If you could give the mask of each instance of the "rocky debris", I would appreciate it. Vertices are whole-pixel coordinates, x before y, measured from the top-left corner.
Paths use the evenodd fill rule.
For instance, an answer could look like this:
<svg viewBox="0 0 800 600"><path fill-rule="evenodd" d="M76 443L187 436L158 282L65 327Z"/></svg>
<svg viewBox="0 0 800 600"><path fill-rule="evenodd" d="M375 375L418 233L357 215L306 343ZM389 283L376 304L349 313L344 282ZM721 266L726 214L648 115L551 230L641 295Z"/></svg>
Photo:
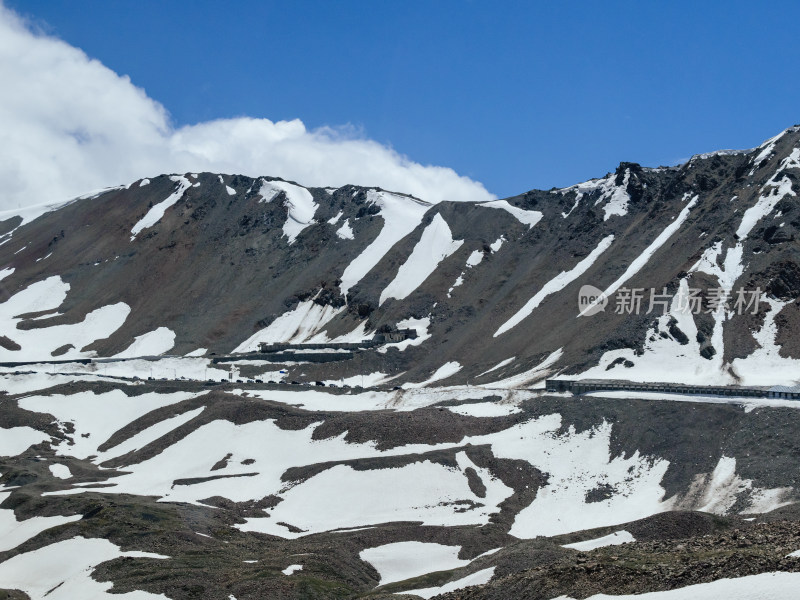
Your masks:
<svg viewBox="0 0 800 600"><path fill-rule="evenodd" d="M589 552L576 552L549 565L542 565L498 578L485 585L468 588L435 597L440 600L505 600L509 598L524 600L549 600L563 595L580 600L596 594L623 595L674 589L724 578L732 578L777 571L800 572L800 559L786 557L800 548L800 522L784 521L748 523L741 521L722 532L677 539L636 542L602 548Z"/></svg>

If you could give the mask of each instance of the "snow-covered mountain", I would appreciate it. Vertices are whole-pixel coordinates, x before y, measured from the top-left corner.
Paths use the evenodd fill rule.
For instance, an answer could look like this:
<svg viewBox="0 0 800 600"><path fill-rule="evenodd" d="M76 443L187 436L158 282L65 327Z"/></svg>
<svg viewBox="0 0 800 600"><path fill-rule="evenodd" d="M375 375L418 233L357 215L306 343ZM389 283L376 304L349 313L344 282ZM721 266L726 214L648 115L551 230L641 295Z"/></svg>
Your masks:
<svg viewBox="0 0 800 600"><path fill-rule="evenodd" d="M514 387L538 378L544 361L550 372L661 381L667 372L680 368L682 380L709 383L790 384L797 378L792 370L800 350L791 333L800 314L795 301L800 290L796 235L800 161L800 130L795 126L750 151L700 154L681 166L651 169L627 162L607 176L564 189L531 192L508 199L485 203L443 202L435 205L401 194L352 186L336 189L308 188L282 180L202 173L154 177L57 206L0 215L0 320L0 359L10 361L96 356L241 352L257 349L258 342L361 341L381 329L411 327L418 331L416 340L358 356L350 363L320 364L303 370L308 380L352 376L365 370L398 376L397 381L420 382L438 373L443 383L501 383ZM617 314L612 304L599 315L579 317L578 290L588 283L606 292L610 302L626 289L644 289L641 314ZM733 308L739 290L760 292L756 314L736 314ZM676 310L682 292L699 288L704 309L695 315ZM706 311L716 288L729 294L729 311ZM650 290L662 296L657 310L648 314Z"/></svg>
<svg viewBox="0 0 800 600"><path fill-rule="evenodd" d="M131 598L379 598L405 591L410 597L547 598L650 592L686 586L686 598L759 589L774 598L798 585L798 505L800 404L793 400L618 392L575 395L545 391L547 376L758 385L796 384L798 359L800 127L793 127L753 150L699 155L680 166L652 169L626 162L600 180L481 204L446 202L433 205L400 193L358 187L308 188L283 180L202 173L153 177L55 206L0 214L0 597L66 599L120 595ZM368 347L350 348L377 333L390 337ZM260 342L289 344L255 356ZM417 336L393 341L392 332L409 329ZM739 289L754 302L739 311ZM628 303L642 289L641 311ZM724 581L747 574L741 585ZM725 296L727 310L713 308Z"/></svg>

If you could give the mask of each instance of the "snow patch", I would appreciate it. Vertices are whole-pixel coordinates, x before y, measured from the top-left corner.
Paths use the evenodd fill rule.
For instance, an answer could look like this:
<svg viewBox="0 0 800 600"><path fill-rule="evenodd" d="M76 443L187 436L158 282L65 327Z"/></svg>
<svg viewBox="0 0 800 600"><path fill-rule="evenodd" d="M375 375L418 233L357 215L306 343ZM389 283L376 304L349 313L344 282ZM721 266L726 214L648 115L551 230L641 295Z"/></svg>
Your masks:
<svg viewBox="0 0 800 600"><path fill-rule="evenodd" d="M51 473L54 477L61 479L69 479L73 476L70 470L66 465L56 463L48 466Z"/></svg>
<svg viewBox="0 0 800 600"><path fill-rule="evenodd" d="M379 214L383 220L383 226L377 237L345 269L342 275L340 287L342 294L346 296L348 291L362 279L386 254L395 244L415 229L431 205L420 200L394 194L369 190L367 194L367 203L379 206L380 210Z"/></svg>
<svg viewBox="0 0 800 600"><path fill-rule="evenodd" d="M182 176L171 176L170 179L178 184L176 190L165 200L151 207L144 217L135 224L131 231L131 241L133 241L140 232L145 229L153 226L159 222L167 210L181 199L186 190L192 185L188 179Z"/></svg>
<svg viewBox="0 0 800 600"><path fill-rule="evenodd" d="M685 508L722 515L728 515L740 497L750 499L748 505L740 514L762 513L769 512L793 502L785 500L792 488L780 488L770 489L754 488L752 480L740 478L736 473L736 458L722 456L711 475L697 475L678 508Z"/></svg>
<svg viewBox="0 0 800 600"><path fill-rule="evenodd" d="M634 542L636 541L633 535L624 530L621 530L602 537L564 545L562 547L576 550L584 552L593 550L598 548Z"/></svg>
<svg viewBox="0 0 800 600"><path fill-rule="evenodd" d="M454 253L463 244L463 240L453 240L451 230L440 214L436 214L431 222L424 230L419 241L408 258L399 268L395 278L383 291L380 296L379 305L383 304L387 299L394 298L401 300L406 298L424 282L434 271L443 260Z"/></svg>
<svg viewBox="0 0 800 600"><path fill-rule="evenodd" d="M101 563L122 557L160 559L169 558L161 555L135 551L123 552L117 546L105 539L76 537L68 540L57 542L39 549L17 555L0 564L0 580L6 588L21 590L33 599L62 600L72 600L79 598L133 600L168 599L163 595L140 591L118 594L109 594L114 583L97 581L91 577L94 568Z"/></svg>
<svg viewBox="0 0 800 600"><path fill-rule="evenodd" d="M605 289L603 293L607 298L614 294L625 282L641 270L658 250L679 230L688 217L691 210L697 202L699 196L695 196L685 206L675 220L666 227L644 251L635 259L631 263L623 274L615 281ZM579 316L583 316L587 311L596 306L595 302L584 309Z"/></svg>
<svg viewBox="0 0 800 600"><path fill-rule="evenodd" d="M285 194L286 201L285 205L288 210L287 219L283 226L283 231L288 239L288 243L292 244L300 233L314 222L314 216L318 207L313 198L312 194L304 187L281 181L269 181L263 180L259 193L264 201L269 202L282 192Z"/></svg>
<svg viewBox="0 0 800 600"><path fill-rule="evenodd" d="M26 426L6 428L0 428L0 456L17 456L21 454L31 446L51 439L50 436L42 432Z"/></svg>
<svg viewBox="0 0 800 600"><path fill-rule="evenodd" d="M456 455L458 468L454 469L425 460L400 467L368 470L356 470L346 465L337 465L281 493L283 501L270 510L270 518L248 519L246 524L236 526L243 531L257 531L288 538L337 529L365 526L383 522L421 521L423 525L439 526L480 525L488 523L490 515L498 510L496 506L514 492L486 470L476 465L462 451ZM471 490L464 472L468 468L473 468L486 487L485 497L479 498ZM288 523L303 530L300 534L289 531L278 522ZM376 502L374 490L381 490L380 502Z"/></svg>
<svg viewBox="0 0 800 600"><path fill-rule="evenodd" d="M609 248L614 239L614 235L608 235L600 241L594 249L571 270L562 272L544 285L530 300L494 333L493 337L497 337L513 328L529 316L541 303L546 297L563 289L582 275L593 265L599 256Z"/></svg>
<svg viewBox="0 0 800 600"><path fill-rule="evenodd" d="M476 250L471 253L467 259L466 263L467 267L473 267L478 265L483 260L484 256L484 252L480 250Z"/></svg>
<svg viewBox="0 0 800 600"><path fill-rule="evenodd" d="M610 596L603 594L594 595L586 600L716 600L724 599L729 600L795 600L797 596L797 590L800 586L800 573L776 572L728 579L721 579L707 583L697 584L671 590L631 595L618 595ZM571 600L562 596L559 600Z"/></svg>
<svg viewBox="0 0 800 600"><path fill-rule="evenodd" d="M489 208L501 209L504 210L512 215L521 223L529 226L529 229L536 225L543 217L543 213L539 211L529 210L522 209L512 205L507 200L496 200L492 201L480 203L477 205Z"/></svg>
<svg viewBox="0 0 800 600"><path fill-rule="evenodd" d="M513 362L516 357L511 357L502 361L501 361L493 367L479 374L477 377L480 377L494 371L499 369Z"/></svg>
<svg viewBox="0 0 800 600"><path fill-rule="evenodd" d="M604 221L608 220L611 216L623 216L627 214L630 197L627 191L630 175L630 170L626 169L624 175L622 184L618 186L614 185L610 190L605 191L603 195L596 201L595 205L599 204L602 200L607 200L603 206L604 214Z"/></svg>
<svg viewBox="0 0 800 600"><path fill-rule="evenodd" d="M14 511L10 509L0 509L0 552L11 550L42 532L48 529L80 520L83 515L43 517L35 516L21 521L17 521ZM11 491L0 492L0 505L11 495Z"/></svg>
<svg viewBox="0 0 800 600"><path fill-rule="evenodd" d="M776 339L778 332L776 321L776 317L789 302L777 300L769 297L764 292L760 298L760 302L768 304L770 308L764 317L764 322L758 331L751 332L759 346L748 356L744 358L737 358L732 361L732 367L747 385L796 385L797 370L800 365L800 360L780 355L781 346L777 344Z"/></svg>
<svg viewBox="0 0 800 600"><path fill-rule="evenodd" d="M114 358L132 358L146 356L154 356L163 354L170 350L174 345L176 334L168 328L164 327L159 327L157 329L135 337L134 340L128 348L114 356Z"/></svg>
<svg viewBox="0 0 800 600"><path fill-rule="evenodd" d="M0 331L9 332L16 343L21 346L21 350L8 350L0 347L0 360L18 361L39 360L52 360L52 351L67 345L73 346L59 359L79 358L93 356L95 353L81 350L96 340L107 338L122 326L130 312L130 307L124 303L118 303L93 310L79 323L52 326L44 328L28 329L18 329L17 324L23 320L16 316L32 312L54 311L62 304L70 287L58 276L54 276L32 284L19 292L0 305Z"/></svg>
<svg viewBox="0 0 800 600"><path fill-rule="evenodd" d="M381 346L377 351L380 353L386 353L389 348L395 348L402 351L412 346L418 346L433 336L429 331L431 321L430 315L421 319L414 318L410 318L399 321L396 323L398 329L414 329L417 334L417 338L410 338L397 342L389 343Z"/></svg>
<svg viewBox="0 0 800 600"><path fill-rule="evenodd" d="M138 450L159 439L170 432L200 415L203 411L205 407L200 407L181 414L165 419L139 432L133 436L111 447L102 453L97 460L98 463L110 460Z"/></svg>
<svg viewBox="0 0 800 600"><path fill-rule="evenodd" d="M153 410L199 396L200 394L181 392L166 394L148 393L132 397L127 397L121 389L99 394L84 392L72 395L30 396L18 400L19 406L25 410L52 415L61 423L72 423L74 428L71 445L65 440L55 445L57 455L85 459L90 456L100 454L98 447L111 437L111 435L129 423Z"/></svg>
<svg viewBox="0 0 800 600"><path fill-rule="evenodd" d="M412 541L387 544L363 550L358 556L362 560L371 564L378 572L380 576L379 585L384 585L417 577L432 572L449 570L466 566L471 561L459 559L460 546L448 546L436 543L428 543Z"/></svg>
<svg viewBox="0 0 800 600"><path fill-rule="evenodd" d="M563 348L559 348L551 353L541 362L529 370L492 383L490 386L500 388L514 388L531 385L538 382L543 384L543 381L552 371L551 367L560 359L563 354Z"/></svg>
<svg viewBox="0 0 800 600"><path fill-rule="evenodd" d="M445 407L450 411L462 415L486 418L506 416L521 412L520 408L514 405L495 402L481 402L479 403L469 403Z"/></svg>
<svg viewBox="0 0 800 600"><path fill-rule="evenodd" d="M535 500L519 512L509 533L520 538L530 538L541 535L552 536L568 532L614 525L632 521L671 509L671 503L664 500L665 491L660 484L669 466L669 461L639 455L638 451L629 456L622 455L612 456L610 449L612 425L604 421L599 427L577 433L571 425L566 434L557 434L562 418L556 414L531 421L511 428L492 437L492 451L496 457L522 459L550 475L547 485L538 490ZM607 486L615 490L613 497L597 502L586 502L586 495L599 486Z"/></svg>
<svg viewBox="0 0 800 600"><path fill-rule="evenodd" d="M796 196L792 188L792 180L785 175L779 180L775 179L788 168L800 168L800 148L795 148L788 156L784 158L772 178L763 186L761 195L755 205L746 210L736 234L740 240L744 241L755 226L762 218L771 213L777 203L787 195Z"/></svg>
<svg viewBox="0 0 800 600"><path fill-rule="evenodd" d="M299 571L303 569L303 565L299 564L292 564L294 565L290 565L286 568L281 571L284 575L288 576L293 574L295 572Z"/></svg>
<svg viewBox="0 0 800 600"><path fill-rule="evenodd" d="M349 223L349 219L348 218L336 232L336 235L341 239L347 239L354 240L354 234L352 229Z"/></svg>
<svg viewBox="0 0 800 600"><path fill-rule="evenodd" d="M427 600L435 596L455 591L471 586L482 585L488 583L491 579L494 573L496 567L489 567L489 568L477 571L462 578L445 584L438 587L427 588L404 591L403 594L410 594L419 596Z"/></svg>
<svg viewBox="0 0 800 600"><path fill-rule="evenodd" d="M311 300L301 302L294 309L279 316L270 325L256 333L234 349L234 353L250 352L257 351L259 343L297 343L310 342L314 336L322 330L328 322L344 311L344 307L337 308L329 305L320 305Z"/></svg>
<svg viewBox="0 0 800 600"><path fill-rule="evenodd" d="M450 377L458 372L462 369L462 365L456 361L450 361L440 367L427 379L418 383L406 383L402 385L403 389L412 389L425 387L430 384Z"/></svg>

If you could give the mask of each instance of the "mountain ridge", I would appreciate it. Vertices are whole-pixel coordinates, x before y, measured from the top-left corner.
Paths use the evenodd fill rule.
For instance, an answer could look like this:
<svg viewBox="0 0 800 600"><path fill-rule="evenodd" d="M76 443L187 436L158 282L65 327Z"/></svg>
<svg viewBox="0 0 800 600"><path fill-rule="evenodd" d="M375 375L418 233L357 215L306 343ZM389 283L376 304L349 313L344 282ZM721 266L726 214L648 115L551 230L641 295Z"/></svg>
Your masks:
<svg viewBox="0 0 800 600"><path fill-rule="evenodd" d="M699 154L679 166L648 168L624 161L607 176L560 189L532 190L507 199L476 203L442 202L432 205L408 195L355 186L312 189L276 178L204 173L154 177L68 203L20 224L17 218L0 215L0 264L6 273L0 291L0 303L35 282L57 276L70 285L61 316L21 319L14 327L26 331L79 322L99 307L124 303L132 311L110 335L56 356L112 356L126 350L137 338L165 328L174 333L174 346L154 344L153 350L183 354L205 347L210 352L230 352L300 306L329 306L323 322L306 322L307 339L356 338L409 319L430 321L429 330L417 332L426 341L401 351L387 347L383 357L361 356L351 365L314 365L306 377L346 376L374 366L407 381L422 381L448 362L461 366L448 381L464 383L514 356L514 361L488 374L497 381L522 376L555 352L562 352L550 370L573 373L598 367L605 352L619 350L642 352L653 323L646 315L612 315L609 311L577 325L577 286L588 282L606 290L613 281L676 293L684 276L709 286L720 282L712 264L697 266L719 242L717 257L740 246L746 258L735 281L762 287L785 303L798 288L795 234L800 222L789 218L796 197L798 129L796 125L749 151ZM755 352L758 319L727 318L715 334L713 316L697 315L693 331L671 336L674 343L697 337L702 360L723 360L709 371L719 383L746 379L730 366ZM779 321L775 326L784 359L800 359L800 355ZM680 226L657 247L649 248L693 200ZM793 324L800 316L792 303L780 307L781 320ZM176 308L173 298L184 298L204 313L192 315ZM626 274L634 261L651 251L639 270ZM154 209L159 215L132 234ZM12 361L14 350L0 347L4 358ZM535 305L527 314L519 314L532 299ZM787 219L764 226L779 213ZM654 335L671 328L663 322Z"/></svg>

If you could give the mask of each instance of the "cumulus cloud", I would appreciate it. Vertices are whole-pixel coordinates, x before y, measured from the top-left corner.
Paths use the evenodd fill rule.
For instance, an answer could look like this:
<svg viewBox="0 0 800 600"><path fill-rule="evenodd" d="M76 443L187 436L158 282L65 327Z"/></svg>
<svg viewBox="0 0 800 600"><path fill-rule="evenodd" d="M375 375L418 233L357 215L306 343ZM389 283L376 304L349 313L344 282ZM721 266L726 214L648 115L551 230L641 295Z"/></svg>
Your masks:
<svg viewBox="0 0 800 600"><path fill-rule="evenodd" d="M129 80L61 40L35 32L22 19L0 3L0 78L4 91L0 96L0 210L68 199L102 187L128 183L142 177L161 174L206 171L278 176L309 186L339 186L351 183L409 193L435 203L442 200L479 201L494 198L482 185L445 167L422 165L373 140L353 137L331 128L308 130L300 120L274 122L263 118L239 118L218 120L175 128L171 123L167 110Z"/></svg>

